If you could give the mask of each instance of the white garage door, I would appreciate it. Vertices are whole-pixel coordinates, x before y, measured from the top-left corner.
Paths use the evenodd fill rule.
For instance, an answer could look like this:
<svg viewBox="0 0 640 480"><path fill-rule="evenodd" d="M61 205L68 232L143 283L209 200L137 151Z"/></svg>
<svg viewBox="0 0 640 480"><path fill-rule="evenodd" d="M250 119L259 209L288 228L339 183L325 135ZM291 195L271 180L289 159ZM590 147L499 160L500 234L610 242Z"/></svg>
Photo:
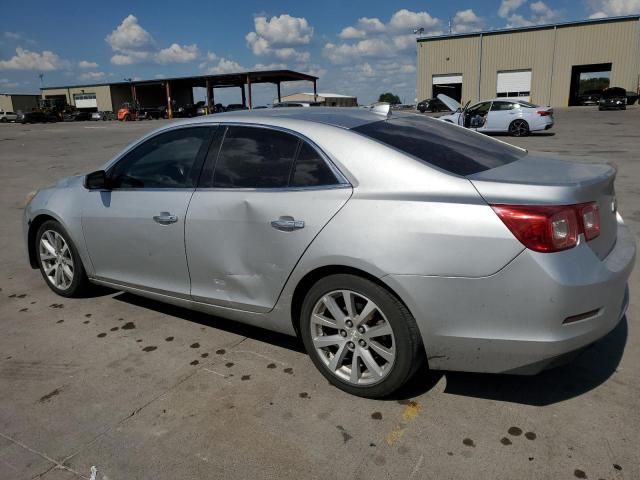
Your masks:
<svg viewBox="0 0 640 480"><path fill-rule="evenodd" d="M517 71L503 71L497 73L497 97L510 97L529 98L531 89L531 70L519 70Z"/></svg>
<svg viewBox="0 0 640 480"><path fill-rule="evenodd" d="M86 93L84 94L74 94L74 100L76 108L80 109L83 108L97 108L97 102L95 93Z"/></svg>
<svg viewBox="0 0 640 480"><path fill-rule="evenodd" d="M433 85L452 84L462 84L462 75L456 74L452 75L433 75Z"/></svg>

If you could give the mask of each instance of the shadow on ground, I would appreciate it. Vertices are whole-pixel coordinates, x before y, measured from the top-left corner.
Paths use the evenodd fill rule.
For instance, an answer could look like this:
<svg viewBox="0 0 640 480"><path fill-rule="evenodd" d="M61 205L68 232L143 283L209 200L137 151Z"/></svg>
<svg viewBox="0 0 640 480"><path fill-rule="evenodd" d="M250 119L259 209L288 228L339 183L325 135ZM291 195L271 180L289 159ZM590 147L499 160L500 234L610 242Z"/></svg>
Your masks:
<svg viewBox="0 0 640 480"><path fill-rule="evenodd" d="M423 367L407 384L387 400L403 400L417 397L429 391L445 376L446 381L445 394L450 394L537 406L549 405L581 395L598 387L614 374L622 358L628 335L627 320L625 316L613 331L597 342L586 348L577 358L563 366L551 369L534 376L509 375L430 371ZM304 353L302 342L297 338L248 325L148 299L127 293L119 293L113 299L235 334L299 352Z"/></svg>

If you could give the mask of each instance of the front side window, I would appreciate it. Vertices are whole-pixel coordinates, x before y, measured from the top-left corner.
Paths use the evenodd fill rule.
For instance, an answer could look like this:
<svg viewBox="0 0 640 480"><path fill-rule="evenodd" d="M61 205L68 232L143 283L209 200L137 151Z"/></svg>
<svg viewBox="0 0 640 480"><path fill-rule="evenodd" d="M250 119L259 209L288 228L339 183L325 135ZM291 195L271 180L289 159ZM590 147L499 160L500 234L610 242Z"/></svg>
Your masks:
<svg viewBox="0 0 640 480"><path fill-rule="evenodd" d="M262 128L238 126L230 126L227 130L216 162L213 179L213 187L220 188L283 188L288 186L289 179L299 142L298 138L288 133Z"/></svg>
<svg viewBox="0 0 640 480"><path fill-rule="evenodd" d="M192 188L195 184L195 177L194 166L200 149L209 135L209 127L194 127L177 129L158 135L146 141L137 147L117 163L109 173L109 177L112 188Z"/></svg>

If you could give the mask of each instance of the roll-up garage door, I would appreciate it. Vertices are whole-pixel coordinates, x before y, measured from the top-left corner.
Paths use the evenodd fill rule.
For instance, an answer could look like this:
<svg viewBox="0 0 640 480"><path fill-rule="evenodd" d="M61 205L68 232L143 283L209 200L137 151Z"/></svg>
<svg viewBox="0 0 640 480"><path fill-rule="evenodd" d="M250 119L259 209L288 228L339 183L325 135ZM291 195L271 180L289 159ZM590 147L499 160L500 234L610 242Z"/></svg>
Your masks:
<svg viewBox="0 0 640 480"><path fill-rule="evenodd" d="M531 87L531 70L520 70L516 71L505 71L497 73L497 97L513 97L526 98L530 97Z"/></svg>
<svg viewBox="0 0 640 480"><path fill-rule="evenodd" d="M433 85L454 84L461 84L463 79L462 75L433 75Z"/></svg>
<svg viewBox="0 0 640 480"><path fill-rule="evenodd" d="M97 101L95 93L85 93L83 94L74 94L74 100L76 108L80 109L85 108L97 108Z"/></svg>

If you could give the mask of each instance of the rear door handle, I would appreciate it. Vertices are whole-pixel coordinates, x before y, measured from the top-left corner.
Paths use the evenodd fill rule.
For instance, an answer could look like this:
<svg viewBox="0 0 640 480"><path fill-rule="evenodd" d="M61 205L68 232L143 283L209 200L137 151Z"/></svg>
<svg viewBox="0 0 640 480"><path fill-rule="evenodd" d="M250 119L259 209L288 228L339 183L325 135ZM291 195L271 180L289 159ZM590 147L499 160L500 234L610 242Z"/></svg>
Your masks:
<svg viewBox="0 0 640 480"><path fill-rule="evenodd" d="M160 215L153 216L153 220L158 223L162 225L167 225L178 222L178 217L175 215L173 215L168 212L161 212Z"/></svg>
<svg viewBox="0 0 640 480"><path fill-rule="evenodd" d="M276 229L282 231L292 231L304 228L304 221L300 220L296 220L290 216L282 216L277 220L271 221L271 226Z"/></svg>

